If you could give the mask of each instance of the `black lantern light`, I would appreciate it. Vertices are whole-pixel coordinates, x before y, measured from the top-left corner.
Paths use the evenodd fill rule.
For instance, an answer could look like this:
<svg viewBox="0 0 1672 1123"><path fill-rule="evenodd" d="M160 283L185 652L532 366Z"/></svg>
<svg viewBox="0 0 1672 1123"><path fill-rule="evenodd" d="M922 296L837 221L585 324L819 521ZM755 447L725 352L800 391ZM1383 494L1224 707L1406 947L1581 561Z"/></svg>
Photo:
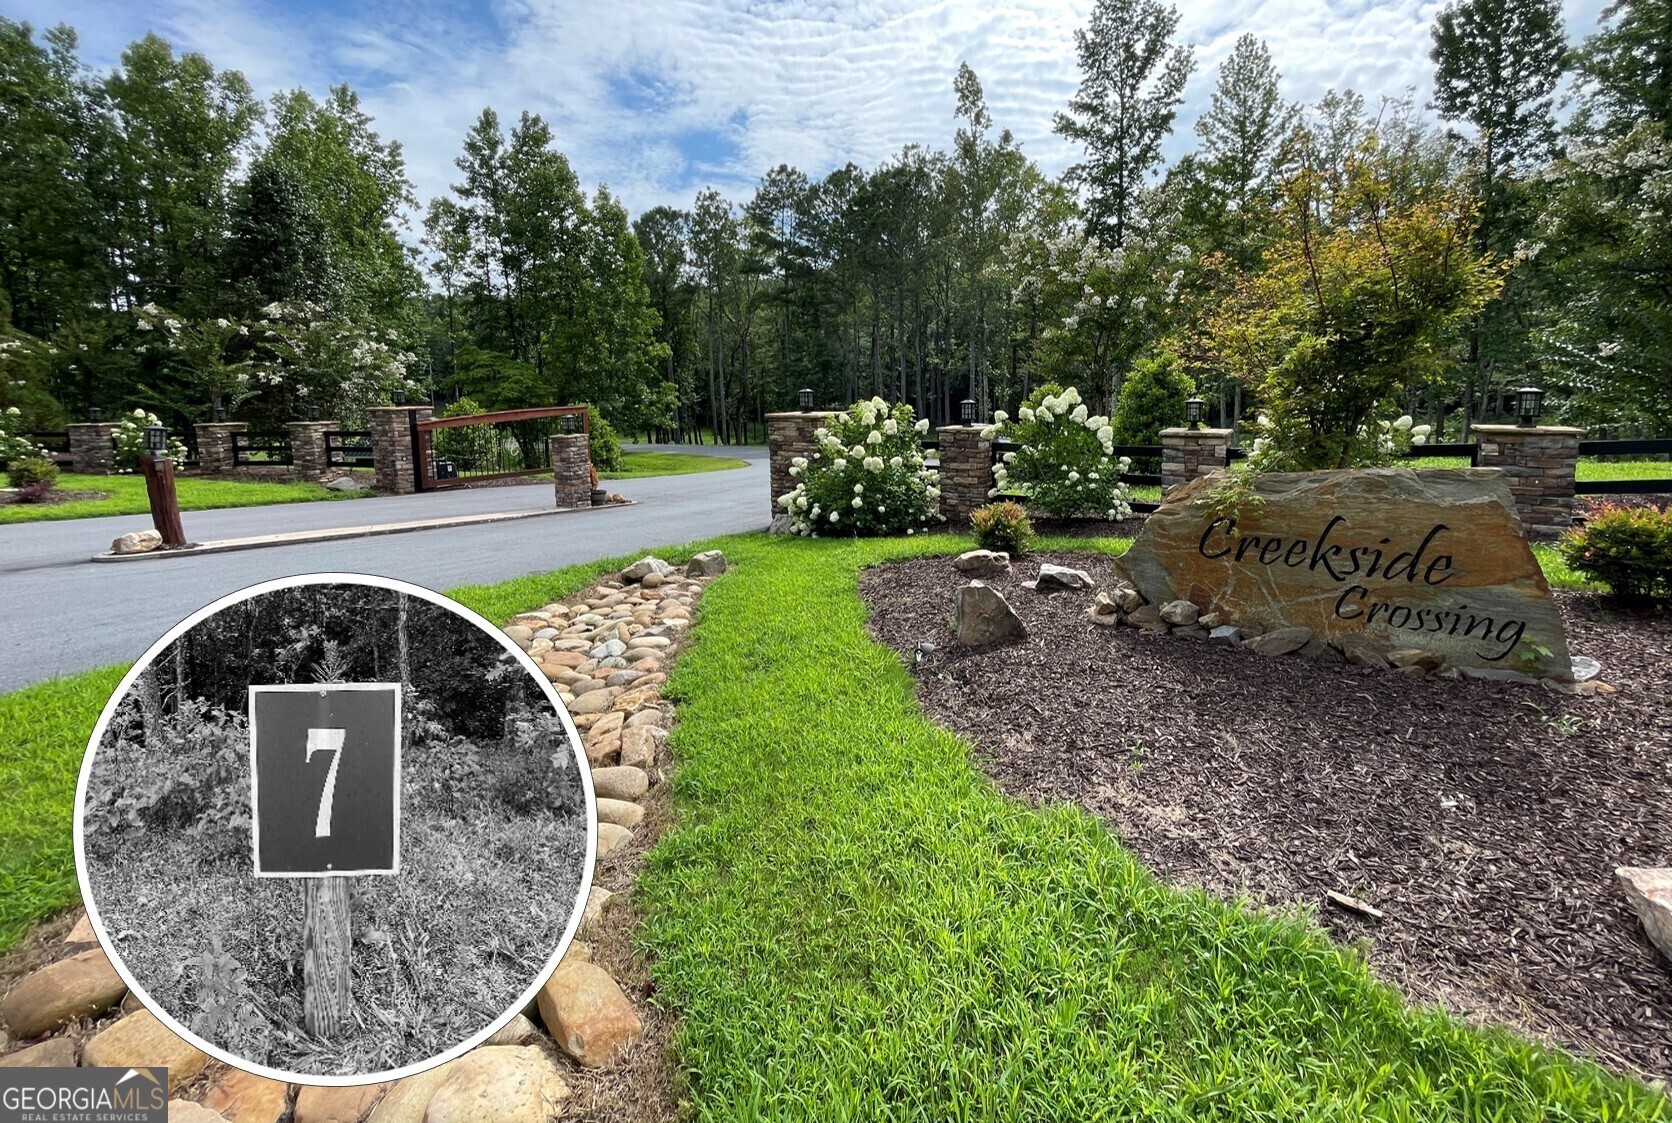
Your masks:
<svg viewBox="0 0 1672 1123"><path fill-rule="evenodd" d="M221 405L216 405L213 409L213 417L216 422L225 422L227 419L227 411L225 407Z"/></svg>
<svg viewBox="0 0 1672 1123"><path fill-rule="evenodd" d="M1185 401L1186 413L1186 421L1188 425L1193 426L1199 425L1202 421L1205 403L1203 399L1196 397L1191 397Z"/></svg>
<svg viewBox="0 0 1672 1123"><path fill-rule="evenodd" d="M308 405L307 414L308 421L316 421L320 420L321 414L320 408L317 404Z"/></svg>
<svg viewBox="0 0 1672 1123"><path fill-rule="evenodd" d="M578 429L578 419L576 415L572 413L562 414L559 420L561 432L566 435L572 435L576 433Z"/></svg>
<svg viewBox="0 0 1672 1123"><path fill-rule="evenodd" d="M145 445L150 454L153 461L162 461L167 447L167 429L161 424L145 426L144 433Z"/></svg>
<svg viewBox="0 0 1672 1123"><path fill-rule="evenodd" d="M966 398L960 403L960 414L962 422L966 425L970 425L974 424L976 415L976 404L974 400Z"/></svg>
<svg viewBox="0 0 1672 1123"><path fill-rule="evenodd" d="M812 388L804 388L799 391L798 397L799 401L799 407L802 412L807 412L813 410L814 394Z"/></svg>
<svg viewBox="0 0 1672 1123"><path fill-rule="evenodd" d="M87 412L87 420L92 423L97 423L102 421L102 408L95 406L91 406Z"/></svg>
<svg viewBox="0 0 1672 1123"><path fill-rule="evenodd" d="M392 391L391 398L392 403L396 406L404 406L406 403L406 395L403 388L397 388Z"/></svg>
<svg viewBox="0 0 1672 1123"><path fill-rule="evenodd" d="M1517 411L1520 417L1519 426L1524 427L1533 427L1542 413L1542 400L1545 392L1540 388L1528 386L1519 388L1516 392Z"/></svg>

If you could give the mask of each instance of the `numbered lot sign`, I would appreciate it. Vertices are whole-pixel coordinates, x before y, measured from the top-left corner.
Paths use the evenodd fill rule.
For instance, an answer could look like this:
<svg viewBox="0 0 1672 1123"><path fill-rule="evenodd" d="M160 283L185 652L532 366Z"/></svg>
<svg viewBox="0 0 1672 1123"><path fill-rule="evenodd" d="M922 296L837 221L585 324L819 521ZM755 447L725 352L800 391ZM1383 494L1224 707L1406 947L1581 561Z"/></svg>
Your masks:
<svg viewBox="0 0 1672 1123"><path fill-rule="evenodd" d="M398 872L401 687L398 683L334 683L330 684L250 686L252 839L255 876L340 876Z"/></svg>

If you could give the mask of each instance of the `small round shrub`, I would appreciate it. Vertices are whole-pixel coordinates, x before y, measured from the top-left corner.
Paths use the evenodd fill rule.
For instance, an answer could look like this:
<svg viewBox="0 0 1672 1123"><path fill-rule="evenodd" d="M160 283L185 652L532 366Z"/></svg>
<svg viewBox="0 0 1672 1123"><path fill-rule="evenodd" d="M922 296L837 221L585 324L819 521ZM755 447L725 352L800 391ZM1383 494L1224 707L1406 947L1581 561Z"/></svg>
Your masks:
<svg viewBox="0 0 1672 1123"><path fill-rule="evenodd" d="M1004 453L993 469L996 486L988 492L991 497L1014 488L1026 494L1032 504L1059 519L1085 514L1117 521L1130 515L1129 491L1118 477L1130 468L1130 458L1113 456L1113 431L1107 418L1090 415L1077 390L1048 384L1039 388L1019 409L1015 420L1002 411L994 411L995 424L981 431L983 439L1005 438L1016 442L1020 448Z"/></svg>
<svg viewBox="0 0 1672 1123"><path fill-rule="evenodd" d="M1559 552L1570 567L1590 578L1605 583L1619 600L1640 604L1672 601L1672 509L1634 508L1604 505L1582 527L1567 533L1559 543Z"/></svg>
<svg viewBox="0 0 1672 1123"><path fill-rule="evenodd" d="M925 466L919 440L928 427L928 421L915 421L911 406L902 403L891 406L878 396L832 416L826 426L814 432L819 448L809 457L794 457L789 472L802 482L776 501L791 516L794 532L808 536L917 534L942 517L936 511L939 495L938 474Z"/></svg>
<svg viewBox="0 0 1672 1123"><path fill-rule="evenodd" d="M45 483L49 489L58 479L60 469L51 461L42 457L31 457L12 462L7 471L10 487L22 489Z"/></svg>
<svg viewBox="0 0 1672 1123"><path fill-rule="evenodd" d="M1162 352L1136 363L1123 382L1110 423L1114 436L1114 443L1128 445L1151 445L1159 443L1161 429L1185 425L1186 402L1195 389L1176 355L1170 352ZM1160 471L1160 458L1150 458L1150 463L1139 462L1143 471Z"/></svg>
<svg viewBox="0 0 1672 1123"><path fill-rule="evenodd" d="M1013 558L1021 556L1034 538L1034 530L1023 506L1010 500L986 505L971 512L971 522L977 544L983 549L1006 552Z"/></svg>
<svg viewBox="0 0 1672 1123"><path fill-rule="evenodd" d="M0 469L16 461L39 458L44 452L21 433L24 423L22 411L13 405L0 413Z"/></svg>
<svg viewBox="0 0 1672 1123"><path fill-rule="evenodd" d="M622 452L618 434L595 407L589 406L589 451L592 464L597 471L606 472L620 471L623 467Z"/></svg>

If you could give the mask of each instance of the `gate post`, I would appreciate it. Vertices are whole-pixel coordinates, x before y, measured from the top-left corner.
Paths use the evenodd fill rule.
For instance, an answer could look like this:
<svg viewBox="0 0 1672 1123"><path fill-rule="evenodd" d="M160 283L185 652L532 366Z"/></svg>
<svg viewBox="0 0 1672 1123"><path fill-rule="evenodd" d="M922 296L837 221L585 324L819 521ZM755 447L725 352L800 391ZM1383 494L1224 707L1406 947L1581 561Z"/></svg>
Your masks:
<svg viewBox="0 0 1672 1123"><path fill-rule="evenodd" d="M234 470L233 435L247 433L249 425L243 422L207 422L194 425L197 440L199 471L204 474L226 473Z"/></svg>
<svg viewBox="0 0 1672 1123"><path fill-rule="evenodd" d="M292 467L304 476L317 477L325 474L328 469L325 433L338 427L337 421L322 420L318 421L299 421L287 423L292 456Z"/></svg>
<svg viewBox="0 0 1672 1123"><path fill-rule="evenodd" d="M418 490L416 475L417 465L414 437L416 423L430 419L434 411L428 406L381 406L368 409L368 428L371 434L376 489L391 494L409 494Z"/></svg>
<svg viewBox="0 0 1672 1123"><path fill-rule="evenodd" d="M70 470L80 474L111 474L115 469L114 450L112 446L114 435L120 426L118 422L100 422L71 423L67 427L71 465Z"/></svg>
<svg viewBox="0 0 1672 1123"><path fill-rule="evenodd" d="M1552 538L1572 525L1579 443L1586 431L1576 427L1475 424L1469 431L1479 442L1479 466L1499 469L1504 473L1520 517L1530 537Z"/></svg>
<svg viewBox="0 0 1672 1123"><path fill-rule="evenodd" d="M1231 429L1167 428L1160 431L1159 442L1162 446L1161 486L1164 500L1167 490L1226 466L1230 442L1235 432Z"/></svg>
<svg viewBox="0 0 1672 1123"><path fill-rule="evenodd" d="M561 509L587 507L591 504L591 466L588 433L560 433L549 436L550 456L553 472L556 507Z"/></svg>
<svg viewBox="0 0 1672 1123"><path fill-rule="evenodd" d="M785 512L778 504L779 497L793 490L797 480L790 475L791 462L796 457L809 457L819 449L814 434L832 414L828 411L770 413L766 415L769 450L770 507L773 518Z"/></svg>
<svg viewBox="0 0 1672 1123"><path fill-rule="evenodd" d="M995 481L992 470L992 442L981 435L986 427L981 425L950 425L937 428L939 461L940 513L945 519L949 533L966 533L970 527L969 517L978 508L990 502Z"/></svg>

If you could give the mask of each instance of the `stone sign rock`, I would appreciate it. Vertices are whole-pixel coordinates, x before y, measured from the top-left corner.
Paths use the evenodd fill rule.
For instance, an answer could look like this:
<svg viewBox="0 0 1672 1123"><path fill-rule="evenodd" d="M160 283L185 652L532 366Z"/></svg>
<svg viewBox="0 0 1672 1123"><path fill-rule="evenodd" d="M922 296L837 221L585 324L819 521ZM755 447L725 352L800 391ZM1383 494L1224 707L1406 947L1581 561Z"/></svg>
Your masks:
<svg viewBox="0 0 1672 1123"><path fill-rule="evenodd" d="M1370 638L1393 648L1435 651L1450 666L1518 670L1561 679L1572 674L1563 626L1504 479L1496 469L1383 469L1264 474L1254 477L1252 491L1234 512L1215 509L1209 498L1225 474L1202 477L1172 491L1115 567L1153 605L1183 599L1235 626L1258 629L1303 628L1338 645L1349 636Z"/></svg>

